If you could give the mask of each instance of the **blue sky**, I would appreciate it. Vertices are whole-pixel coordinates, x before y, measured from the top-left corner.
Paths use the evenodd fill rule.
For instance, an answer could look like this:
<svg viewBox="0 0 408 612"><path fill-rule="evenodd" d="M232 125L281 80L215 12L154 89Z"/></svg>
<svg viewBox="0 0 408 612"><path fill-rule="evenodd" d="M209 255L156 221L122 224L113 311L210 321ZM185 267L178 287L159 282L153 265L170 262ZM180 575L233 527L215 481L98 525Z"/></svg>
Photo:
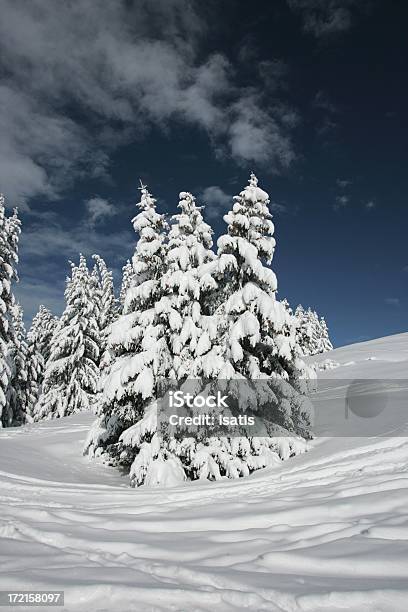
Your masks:
<svg viewBox="0 0 408 612"><path fill-rule="evenodd" d="M0 28L0 186L10 207L18 204L23 222L18 293L29 321L41 302L60 314L69 259L98 252L106 259L119 281L122 264L133 254L135 237L129 220L134 216L139 176L146 182L164 212L174 213L180 190L191 190L207 208L207 215L217 235L225 229L222 217L232 198L246 183L251 169L257 174L262 187L270 193L276 231L277 247L273 267L278 276L279 296L315 309L326 317L336 346L408 330L407 175L407 93L406 62L408 42L405 34L408 6L403 2L352 0L302 0L195 2L180 0L145 0L108 3L97 0L58 3L47 0L3 0Z"/></svg>

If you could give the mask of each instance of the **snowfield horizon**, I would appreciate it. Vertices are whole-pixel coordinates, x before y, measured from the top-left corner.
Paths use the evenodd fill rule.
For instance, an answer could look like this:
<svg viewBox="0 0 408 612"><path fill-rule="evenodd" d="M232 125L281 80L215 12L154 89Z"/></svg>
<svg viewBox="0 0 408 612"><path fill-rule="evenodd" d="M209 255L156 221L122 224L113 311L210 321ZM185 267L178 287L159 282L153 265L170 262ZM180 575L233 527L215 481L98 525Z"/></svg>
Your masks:
<svg viewBox="0 0 408 612"><path fill-rule="evenodd" d="M80 450L93 417L88 413L0 431L0 555L1 561L0 590L65 590L65 611L103 612L213 610L230 612L240 610L288 612L307 611L401 612L406 611L408 563L408 415L400 437L327 437L310 441L308 452L259 471L246 478L216 482L193 481L170 488L129 488L127 478L115 469L81 456ZM400 334L333 350L308 360L320 364L330 359L336 365L331 369L318 369L318 377L339 378L405 378L408 364L408 334Z"/></svg>

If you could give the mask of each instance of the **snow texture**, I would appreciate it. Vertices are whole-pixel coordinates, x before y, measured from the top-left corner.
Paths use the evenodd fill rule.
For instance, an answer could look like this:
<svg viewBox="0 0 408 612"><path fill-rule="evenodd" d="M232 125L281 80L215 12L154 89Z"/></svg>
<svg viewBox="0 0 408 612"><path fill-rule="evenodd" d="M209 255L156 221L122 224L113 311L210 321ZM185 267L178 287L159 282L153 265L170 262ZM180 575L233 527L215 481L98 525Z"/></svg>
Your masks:
<svg viewBox="0 0 408 612"><path fill-rule="evenodd" d="M93 414L83 413L70 417L0 431L0 589L16 591L30 589L65 589L65 611L70 612L210 611L229 612L240 610L276 612L406 612L408 595L408 461L408 420L399 437L343 438L324 438L311 441L309 452L273 465L245 479L214 482L182 483L172 489L150 488L129 489L128 482L117 470L80 455ZM330 378L406 377L408 362L408 333L342 348L318 357L338 363L338 368L318 375ZM159 461L153 479L164 466Z"/></svg>

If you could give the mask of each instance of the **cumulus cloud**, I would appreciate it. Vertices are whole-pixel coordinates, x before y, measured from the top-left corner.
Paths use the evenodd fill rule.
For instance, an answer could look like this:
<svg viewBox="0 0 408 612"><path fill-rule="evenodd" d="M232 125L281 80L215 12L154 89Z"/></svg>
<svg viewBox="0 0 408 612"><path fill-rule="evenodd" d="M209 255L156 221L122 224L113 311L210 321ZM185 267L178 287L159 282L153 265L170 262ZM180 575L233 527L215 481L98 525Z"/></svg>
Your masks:
<svg viewBox="0 0 408 612"><path fill-rule="evenodd" d="M221 218L231 206L233 202L233 196L226 193L223 189L218 186L209 186L202 191L199 197L200 201L202 201L205 206L205 215L208 219Z"/></svg>
<svg viewBox="0 0 408 612"><path fill-rule="evenodd" d="M95 225L101 222L107 218L115 215L116 211L115 207L105 199L98 196L91 198L85 202L85 204L88 216L88 222L91 227L95 227Z"/></svg>
<svg viewBox="0 0 408 612"><path fill-rule="evenodd" d="M261 164L268 164L270 170L288 167L294 159L295 155L292 142L288 131L284 132L283 127L290 128L296 124L297 118L295 114L286 108L277 107L273 111L266 112L260 105L255 93L250 93L235 102L232 106L232 115L233 119L228 129L228 140L232 155L237 159L247 162L255 161Z"/></svg>
<svg viewBox="0 0 408 612"><path fill-rule="evenodd" d="M238 163L257 162L277 171L288 166L294 158L293 144L290 136L295 120L294 112L282 104L265 104L262 95L262 81L251 91L238 87L234 70L225 56L219 53L203 54L201 45L207 25L200 15L201 4L184 0L127 1L79 0L75 2L52 2L48 0L3 0L0 27L0 67L3 76L0 97L2 112L0 155L0 183L11 204L26 203L33 196L56 198L77 177L106 175L109 168L109 156L113 149L130 138L144 138L153 124L168 129L173 121L204 131L217 152L232 156ZM270 76L280 66L263 65L264 74Z"/></svg>
<svg viewBox="0 0 408 612"><path fill-rule="evenodd" d="M376 207L376 203L372 200L368 200L370 201L366 202L365 207L367 210L371 210L375 208Z"/></svg>

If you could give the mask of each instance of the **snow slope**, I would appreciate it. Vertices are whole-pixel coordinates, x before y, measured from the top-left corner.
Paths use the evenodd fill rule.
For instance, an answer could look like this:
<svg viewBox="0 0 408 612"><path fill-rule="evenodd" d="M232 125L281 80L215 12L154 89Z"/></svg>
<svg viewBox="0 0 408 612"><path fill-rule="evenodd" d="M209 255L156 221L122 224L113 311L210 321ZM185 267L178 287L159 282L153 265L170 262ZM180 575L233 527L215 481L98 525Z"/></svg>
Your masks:
<svg viewBox="0 0 408 612"><path fill-rule="evenodd" d="M196 610L341 611L406 611L408 605L408 425L399 432L399 437L319 438L312 442L310 452L238 481L187 484L173 489L128 489L127 479L114 470L81 457L81 447L93 415L85 414L18 429L3 430L0 436L0 590L33 589L65 589L65 611L191 611ZM321 372L321 377L405 377L408 364L408 334L400 335L342 348L325 355L340 365L334 370Z"/></svg>

